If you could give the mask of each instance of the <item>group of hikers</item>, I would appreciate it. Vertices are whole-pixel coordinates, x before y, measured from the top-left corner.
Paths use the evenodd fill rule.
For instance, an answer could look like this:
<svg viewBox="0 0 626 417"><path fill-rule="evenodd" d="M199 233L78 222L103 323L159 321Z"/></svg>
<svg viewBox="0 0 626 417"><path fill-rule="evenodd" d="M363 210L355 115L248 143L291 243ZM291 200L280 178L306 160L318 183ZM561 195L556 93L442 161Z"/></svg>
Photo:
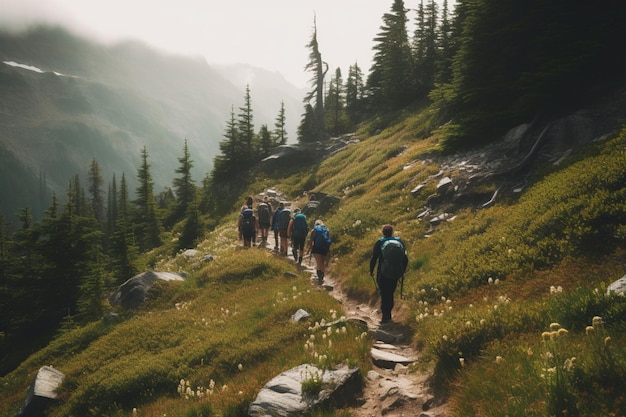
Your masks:
<svg viewBox="0 0 626 417"><path fill-rule="evenodd" d="M253 207L254 199L250 196L242 207L238 222L239 235L245 249L255 245L260 230L260 246L268 246L269 230L273 230L274 242L274 251L283 256L288 256L290 240L291 242L291 253L295 262L301 265L304 256L309 254L315 258L317 279L320 285L323 283L328 262L331 242L328 228L321 219L315 220L313 227L309 229L307 218L297 206L293 210L281 201L274 211L267 196L257 205L256 212ZM391 313L394 306L394 296L398 283L402 284L405 271L408 265L408 257L405 244L399 237L394 236L394 227L387 223L382 229L382 237L377 239L373 247L369 270L380 296L382 318L381 323L391 322ZM315 200L315 195L310 195L311 200Z"/></svg>
<svg viewBox="0 0 626 417"><path fill-rule="evenodd" d="M292 210L283 202L279 202L278 206L274 211L267 196L263 196L263 201L259 203L255 211L253 207L254 199L250 195L241 210L238 222L239 235L245 249L255 245L260 230L260 246L267 246L269 237L269 231L273 230L274 242L274 251L283 256L288 256L291 240L291 253L295 261L301 266L304 257L308 254L315 258L316 266L316 272L319 283L323 284L331 241L328 228L321 219L316 219L313 226L310 230L307 218L297 206ZM315 199L314 195L310 195L311 200Z"/></svg>

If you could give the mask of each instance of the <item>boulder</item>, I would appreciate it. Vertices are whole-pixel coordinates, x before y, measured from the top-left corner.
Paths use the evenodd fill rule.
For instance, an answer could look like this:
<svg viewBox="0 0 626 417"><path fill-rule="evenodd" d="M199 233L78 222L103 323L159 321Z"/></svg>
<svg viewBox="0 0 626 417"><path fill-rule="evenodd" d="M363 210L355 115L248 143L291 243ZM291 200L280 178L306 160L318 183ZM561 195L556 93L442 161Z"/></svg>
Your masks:
<svg viewBox="0 0 626 417"><path fill-rule="evenodd" d="M614 292L620 295L624 295L626 292L626 275L621 278L617 280L610 284L607 288L607 294Z"/></svg>
<svg viewBox="0 0 626 417"><path fill-rule="evenodd" d="M39 370L25 400L24 405L17 417L43 416L46 409L56 400L58 395L57 391L64 380L64 374L61 372L49 366L42 366Z"/></svg>
<svg viewBox="0 0 626 417"><path fill-rule="evenodd" d="M147 271L131 278L119 286L117 290L109 297L109 303L113 306L121 304L124 308L138 308L146 299L147 293L157 280L174 281L183 281L184 279L181 275L167 272L159 272Z"/></svg>
<svg viewBox="0 0 626 417"><path fill-rule="evenodd" d="M350 368L344 367L331 370L322 370L313 365L303 364L282 373L271 380L261 389L256 398L249 406L248 415L251 417L300 416L317 407L342 407L352 404L361 393L363 384L363 380L359 368ZM321 376L322 382L322 389L318 394L302 393L302 384L308 378Z"/></svg>

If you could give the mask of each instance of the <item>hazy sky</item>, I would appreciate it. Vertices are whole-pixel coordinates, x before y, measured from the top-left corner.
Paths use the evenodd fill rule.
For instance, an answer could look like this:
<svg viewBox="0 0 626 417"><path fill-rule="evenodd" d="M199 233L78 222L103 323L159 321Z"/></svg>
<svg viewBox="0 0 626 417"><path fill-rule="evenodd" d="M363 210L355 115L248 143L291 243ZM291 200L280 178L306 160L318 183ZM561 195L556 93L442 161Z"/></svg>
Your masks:
<svg viewBox="0 0 626 417"><path fill-rule="evenodd" d="M310 53L306 46L312 37L314 16L317 21L318 41L323 60L329 64L331 73L340 66L345 81L349 65L357 62L366 76L371 66L373 39L379 31L383 14L390 11L393 0L147 0L0 0L0 25L19 24L43 20L49 23L62 23L81 34L95 36L97 40L107 42L130 38L142 40L155 48L183 55L203 55L210 64L244 63L279 72L298 87L307 87L311 74L303 72ZM417 8L417 0L405 0L406 7Z"/></svg>

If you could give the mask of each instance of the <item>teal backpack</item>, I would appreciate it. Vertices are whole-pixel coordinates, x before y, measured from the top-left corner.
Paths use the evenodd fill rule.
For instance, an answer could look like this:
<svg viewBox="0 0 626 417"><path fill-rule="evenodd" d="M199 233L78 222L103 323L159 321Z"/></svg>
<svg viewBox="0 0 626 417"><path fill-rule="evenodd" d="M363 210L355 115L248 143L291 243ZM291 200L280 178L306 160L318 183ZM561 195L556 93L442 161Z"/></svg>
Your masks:
<svg viewBox="0 0 626 417"><path fill-rule="evenodd" d="M380 272L385 278L397 280L403 276L404 272L404 259L406 251L403 243L397 238L382 238L383 241L381 249L382 257L382 261L380 265Z"/></svg>

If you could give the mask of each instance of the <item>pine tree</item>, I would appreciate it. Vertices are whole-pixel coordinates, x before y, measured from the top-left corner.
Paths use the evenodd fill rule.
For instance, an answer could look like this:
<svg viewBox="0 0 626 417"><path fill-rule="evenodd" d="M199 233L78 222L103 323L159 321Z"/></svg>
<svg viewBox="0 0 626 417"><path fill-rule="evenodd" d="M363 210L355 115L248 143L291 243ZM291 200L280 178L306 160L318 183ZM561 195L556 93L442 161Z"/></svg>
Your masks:
<svg viewBox="0 0 626 417"><path fill-rule="evenodd" d="M266 124L263 124L260 129L258 135L259 141L258 152L260 157L264 158L270 155L273 148L274 148L274 144L272 140L271 134Z"/></svg>
<svg viewBox="0 0 626 417"><path fill-rule="evenodd" d="M239 134L240 146L240 152L241 165L237 164L239 169L245 167L249 169L254 161L254 132L253 113L251 99L250 88L248 84L246 87L243 106L239 108L237 123L237 130Z"/></svg>
<svg viewBox="0 0 626 417"><path fill-rule="evenodd" d="M407 29L407 17L403 0L394 0L390 13L386 13L383 17L383 24L379 33L374 39L375 43L373 63L367 83L367 87L371 108L378 110L396 110L410 104L416 97L416 79L411 48L409 44Z"/></svg>
<svg viewBox="0 0 626 417"><path fill-rule="evenodd" d="M138 273L135 263L138 249L134 241L133 229L131 223L128 190L124 174L122 174L120 185L118 204L118 216L112 233L111 240L110 255L112 259L112 275L115 284L120 284Z"/></svg>
<svg viewBox="0 0 626 417"><path fill-rule="evenodd" d="M99 165L94 157L90 166L88 180L89 178L89 185L88 189L89 193L90 212L100 224L104 224L104 203L102 186L103 184L103 179L101 174Z"/></svg>
<svg viewBox="0 0 626 417"><path fill-rule="evenodd" d="M331 79L325 101L325 124L327 129L330 134L336 136L347 131L348 127L348 122L345 110L345 102L342 77L340 68L337 68L334 75Z"/></svg>
<svg viewBox="0 0 626 417"><path fill-rule="evenodd" d="M356 124L362 120L365 111L364 100L364 86L363 75L361 70L357 63L349 67L345 88L346 112L350 120L352 129Z"/></svg>
<svg viewBox="0 0 626 417"><path fill-rule="evenodd" d="M299 136L298 140L301 142L313 142L327 139L328 135L325 127L324 99L324 79L325 75L328 70L328 64L322 60L317 39L317 33L316 22L314 18L313 34L310 41L307 46L310 50L309 61L305 67L305 71L310 71L313 75L310 81L312 89L304 98L305 107L305 111L298 129Z"/></svg>
<svg viewBox="0 0 626 417"><path fill-rule="evenodd" d="M158 246L162 243L160 237L160 229L157 214L156 204L153 192L153 182L150 171L150 166L148 162L148 152L144 145L141 156L141 165L138 171L138 179L137 198L134 203L137 209L135 224L135 234L141 251L146 251Z"/></svg>
<svg viewBox="0 0 626 417"><path fill-rule="evenodd" d="M425 97L432 88L434 84L439 56L437 48L437 5L435 0L430 0L424 8L424 1L420 2L413 41L418 93L420 97Z"/></svg>
<svg viewBox="0 0 626 417"><path fill-rule="evenodd" d="M180 165L174 172L180 176L173 180L174 194L175 196L174 209L169 219L168 223L170 226L183 219L186 215L189 206L195 201L196 195L196 189L192 179L191 172L193 165L189 151L187 138L184 140L183 156L178 159Z"/></svg>
<svg viewBox="0 0 626 417"><path fill-rule="evenodd" d="M285 145L287 142L286 121L284 101L281 101L281 106L278 114L275 120L273 135L274 139L273 146Z"/></svg>
<svg viewBox="0 0 626 417"><path fill-rule="evenodd" d="M241 162L241 150L238 144L239 140L239 134L237 128L234 110L231 106L230 118L227 122L223 140L219 142L219 146L221 153L214 157L214 164L212 176L216 181L226 180L234 173Z"/></svg>

